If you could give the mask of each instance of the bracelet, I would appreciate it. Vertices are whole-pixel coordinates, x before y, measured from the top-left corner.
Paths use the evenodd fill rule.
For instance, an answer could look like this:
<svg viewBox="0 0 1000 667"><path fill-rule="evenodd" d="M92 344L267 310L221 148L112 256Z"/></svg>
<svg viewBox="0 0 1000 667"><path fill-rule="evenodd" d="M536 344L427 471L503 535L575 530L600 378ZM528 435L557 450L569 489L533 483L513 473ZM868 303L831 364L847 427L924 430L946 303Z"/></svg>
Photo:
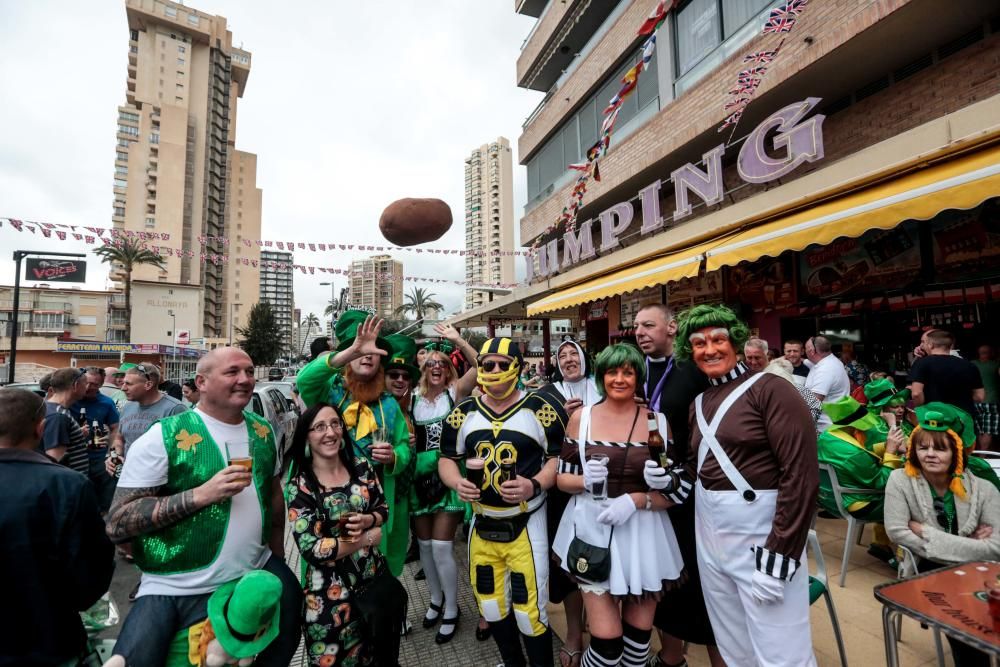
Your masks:
<svg viewBox="0 0 1000 667"><path fill-rule="evenodd" d="M648 511L652 509L652 500L651 496L649 492L645 492L645 505L644 509Z"/></svg>
<svg viewBox="0 0 1000 667"><path fill-rule="evenodd" d="M542 491L540 482L536 478L531 478L530 481L532 485L533 490L531 498L532 499L540 495Z"/></svg>

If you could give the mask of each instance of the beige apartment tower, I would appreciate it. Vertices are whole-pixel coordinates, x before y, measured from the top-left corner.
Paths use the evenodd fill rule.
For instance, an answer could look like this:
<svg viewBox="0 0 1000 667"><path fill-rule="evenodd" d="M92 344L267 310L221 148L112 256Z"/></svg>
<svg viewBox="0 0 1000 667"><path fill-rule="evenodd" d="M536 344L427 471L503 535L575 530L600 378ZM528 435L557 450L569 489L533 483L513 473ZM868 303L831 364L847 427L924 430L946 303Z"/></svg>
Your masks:
<svg viewBox="0 0 1000 667"><path fill-rule="evenodd" d="M513 187L511 148L506 138L498 137L495 141L475 149L465 161L465 225L466 267L465 278L467 282L493 284L514 282L514 261L510 253L514 248ZM466 288L465 310L476 308L492 300L493 292ZM509 254L499 254L500 250Z"/></svg>
<svg viewBox="0 0 1000 667"><path fill-rule="evenodd" d="M192 336L206 338L207 343L227 341L231 324L239 327L258 297L257 244L245 245L242 240L261 238L261 190L256 187L256 155L235 149L237 102L246 89L252 54L234 47L226 19L165 0L125 0L129 34L126 103L119 107L114 182L113 225L120 230L169 234L169 240L151 241L175 252L164 254L166 270L144 265L135 269L133 279L200 286L204 293L202 315ZM194 256L178 256L178 249L193 252Z"/></svg>
<svg viewBox="0 0 1000 667"><path fill-rule="evenodd" d="M376 314L385 318L395 318L397 309L403 304L403 263L387 255L377 255L364 259L352 261L350 281L350 307L366 309L370 309Z"/></svg>

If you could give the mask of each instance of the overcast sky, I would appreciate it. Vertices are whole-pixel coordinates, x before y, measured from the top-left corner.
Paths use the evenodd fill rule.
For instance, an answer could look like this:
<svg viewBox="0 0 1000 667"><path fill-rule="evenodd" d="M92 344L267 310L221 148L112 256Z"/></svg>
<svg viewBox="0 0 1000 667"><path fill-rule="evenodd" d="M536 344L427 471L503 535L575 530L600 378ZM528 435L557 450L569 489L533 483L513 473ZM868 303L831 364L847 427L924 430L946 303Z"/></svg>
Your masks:
<svg viewBox="0 0 1000 667"><path fill-rule="evenodd" d="M439 197L450 204L456 221L446 237L427 247L464 248L464 158L477 146L505 135L514 148L515 220L520 219L525 199L525 176L515 151L521 125L542 96L515 86L515 61L535 19L514 14L511 0L431 0L301 1L284 4L254 0L201 0L184 4L226 17L235 44L253 52L253 63L246 92L239 102L235 147L259 155L257 180L263 191L262 235L264 239L384 244L376 222L385 205L402 196ZM0 217L111 228L112 181L117 105L124 103L128 42L124 1L0 0L0 43L5 44L0 76ZM0 229L0 284L13 284L13 249L86 251L84 243L47 241L7 228ZM440 257L400 253L406 275L463 280L464 264L458 257L442 262ZM295 273L295 305L320 314L330 291L318 283L330 277ZM316 253L298 251L297 264L343 267L353 258L349 252ZM449 311L460 308L464 287L405 282L404 290L420 285L433 291ZM106 269L90 254L87 288L104 289Z"/></svg>

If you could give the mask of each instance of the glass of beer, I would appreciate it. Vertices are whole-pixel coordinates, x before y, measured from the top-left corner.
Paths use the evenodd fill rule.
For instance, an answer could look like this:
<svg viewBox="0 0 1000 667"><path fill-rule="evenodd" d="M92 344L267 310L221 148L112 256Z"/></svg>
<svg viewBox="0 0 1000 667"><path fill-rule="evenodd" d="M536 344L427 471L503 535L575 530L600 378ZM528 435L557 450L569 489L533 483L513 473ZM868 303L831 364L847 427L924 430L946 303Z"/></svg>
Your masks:
<svg viewBox="0 0 1000 667"><path fill-rule="evenodd" d="M245 468L248 472L252 472L252 456L250 448L250 443L247 441L226 441L225 446L228 464L241 466Z"/></svg>
<svg viewBox="0 0 1000 667"><path fill-rule="evenodd" d="M498 482L499 486L506 482L514 480L517 474L516 467L516 456L512 454L508 454L507 456L499 461L499 465L500 473Z"/></svg>
<svg viewBox="0 0 1000 667"><path fill-rule="evenodd" d="M485 460L481 458L471 458L466 460L466 476L469 481L476 486L476 488L481 490L483 485Z"/></svg>
<svg viewBox="0 0 1000 667"><path fill-rule="evenodd" d="M339 539L344 542L353 543L357 541L358 536L352 535L348 532L348 525L354 517L358 516L358 512L354 511L346 511L340 514L338 519Z"/></svg>
<svg viewBox="0 0 1000 667"><path fill-rule="evenodd" d="M592 485L591 493L594 500L606 500L608 496L607 493L607 480L605 479ZM588 460L603 461L605 468L608 465L609 457L603 454L596 454L588 457Z"/></svg>

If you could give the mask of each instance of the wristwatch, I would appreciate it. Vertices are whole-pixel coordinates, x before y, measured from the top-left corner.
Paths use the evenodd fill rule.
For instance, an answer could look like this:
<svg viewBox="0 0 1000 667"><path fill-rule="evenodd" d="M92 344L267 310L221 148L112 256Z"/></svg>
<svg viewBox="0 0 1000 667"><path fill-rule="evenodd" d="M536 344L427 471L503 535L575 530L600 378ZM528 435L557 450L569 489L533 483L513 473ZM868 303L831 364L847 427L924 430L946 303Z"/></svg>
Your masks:
<svg viewBox="0 0 1000 667"><path fill-rule="evenodd" d="M532 485L533 490L530 500L540 495L542 491L540 483L537 479L531 477L530 481Z"/></svg>

